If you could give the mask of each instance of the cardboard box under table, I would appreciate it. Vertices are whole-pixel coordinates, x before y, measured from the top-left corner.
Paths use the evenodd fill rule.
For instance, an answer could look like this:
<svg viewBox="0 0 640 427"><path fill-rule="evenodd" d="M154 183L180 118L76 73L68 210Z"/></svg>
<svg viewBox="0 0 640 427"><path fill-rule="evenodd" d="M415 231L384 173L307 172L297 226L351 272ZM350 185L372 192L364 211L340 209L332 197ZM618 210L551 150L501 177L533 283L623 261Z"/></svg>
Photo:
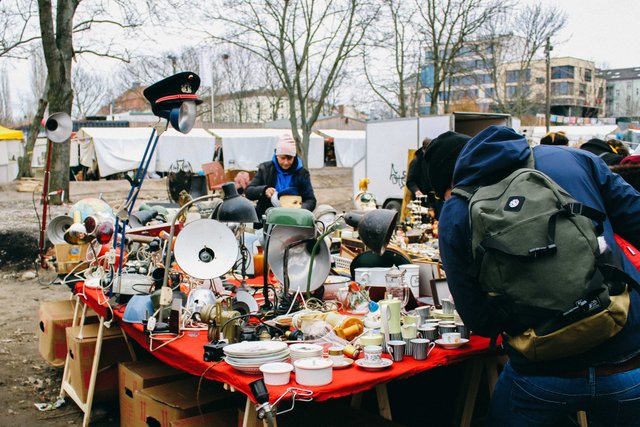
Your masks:
<svg viewBox="0 0 640 427"><path fill-rule="evenodd" d="M66 329L67 339L69 350L69 384L81 401L86 403L98 333L99 324L86 324L82 326L75 326ZM118 362L131 361L131 356L125 340L119 327L113 326L109 328L104 328L100 360L94 395L94 401L117 401L118 395Z"/></svg>
<svg viewBox="0 0 640 427"><path fill-rule="evenodd" d="M185 379L139 390L134 393L134 406L135 426L147 426L170 427L170 422L199 415L200 411L206 413L228 407L230 402L236 398L233 394L224 390L221 384L210 381L203 380L198 395L198 377L192 376Z"/></svg>
<svg viewBox="0 0 640 427"><path fill-rule="evenodd" d="M121 363L118 365L119 377L119 393L120 415L120 423L121 427L128 427L136 425L134 411L135 406L134 395L136 391L184 378L187 374L183 372L155 360L146 360Z"/></svg>
<svg viewBox="0 0 640 427"><path fill-rule="evenodd" d="M75 306L75 300L66 300L43 302L39 308L38 338L39 342L39 350L42 357L50 364L55 367L60 367L64 365L67 351L66 328L72 326ZM97 316L93 310L89 310L86 315L85 323L95 323L98 321Z"/></svg>

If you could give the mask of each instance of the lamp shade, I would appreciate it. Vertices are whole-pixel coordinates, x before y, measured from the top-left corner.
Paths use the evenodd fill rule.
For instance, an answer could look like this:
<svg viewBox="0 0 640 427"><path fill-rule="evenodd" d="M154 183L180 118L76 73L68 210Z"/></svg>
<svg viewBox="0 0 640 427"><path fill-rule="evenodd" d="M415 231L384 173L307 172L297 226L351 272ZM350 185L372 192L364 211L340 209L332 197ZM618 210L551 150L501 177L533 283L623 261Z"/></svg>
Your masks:
<svg viewBox="0 0 640 427"><path fill-rule="evenodd" d="M360 238L366 246L378 255L382 255L391 238L397 220L398 212L394 210L384 209L370 210L364 213L350 212L345 215L345 222L352 227L357 228Z"/></svg>
<svg viewBox="0 0 640 427"><path fill-rule="evenodd" d="M266 216L266 223L274 225L284 225L296 227L301 227L314 228L314 218L313 213L305 209L278 207L267 209Z"/></svg>
<svg viewBox="0 0 640 427"><path fill-rule="evenodd" d="M223 202L218 211L218 220L222 222L255 223L259 221L253 204L247 199L239 195L234 182L228 182L222 185L222 189L224 194Z"/></svg>

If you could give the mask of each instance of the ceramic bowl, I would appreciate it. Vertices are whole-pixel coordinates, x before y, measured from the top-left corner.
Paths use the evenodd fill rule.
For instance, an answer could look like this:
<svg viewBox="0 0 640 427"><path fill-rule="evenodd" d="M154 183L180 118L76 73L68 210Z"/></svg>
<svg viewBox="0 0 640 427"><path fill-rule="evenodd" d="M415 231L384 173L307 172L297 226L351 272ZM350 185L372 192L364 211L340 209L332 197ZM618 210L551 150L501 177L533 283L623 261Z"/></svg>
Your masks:
<svg viewBox="0 0 640 427"><path fill-rule="evenodd" d="M260 366L260 371L263 373L264 377L265 384L270 385L284 385L289 383L290 379L290 372L294 369L292 365L288 363L267 363Z"/></svg>

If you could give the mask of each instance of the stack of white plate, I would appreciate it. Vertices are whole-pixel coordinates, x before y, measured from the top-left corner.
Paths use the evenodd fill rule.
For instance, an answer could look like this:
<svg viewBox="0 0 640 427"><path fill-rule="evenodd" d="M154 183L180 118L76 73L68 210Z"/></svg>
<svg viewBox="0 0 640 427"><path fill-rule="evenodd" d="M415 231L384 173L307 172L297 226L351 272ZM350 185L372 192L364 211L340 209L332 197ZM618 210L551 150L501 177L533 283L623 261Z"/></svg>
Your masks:
<svg viewBox="0 0 640 427"><path fill-rule="evenodd" d="M315 357L322 357L323 347L316 344L296 343L289 346L291 358L291 363L301 359Z"/></svg>
<svg viewBox="0 0 640 427"><path fill-rule="evenodd" d="M278 341L247 341L239 343L228 345L223 349L226 356L225 361L237 370L245 373L254 374L261 374L259 369L261 365L268 363L283 362L289 358L290 351L286 343Z"/></svg>

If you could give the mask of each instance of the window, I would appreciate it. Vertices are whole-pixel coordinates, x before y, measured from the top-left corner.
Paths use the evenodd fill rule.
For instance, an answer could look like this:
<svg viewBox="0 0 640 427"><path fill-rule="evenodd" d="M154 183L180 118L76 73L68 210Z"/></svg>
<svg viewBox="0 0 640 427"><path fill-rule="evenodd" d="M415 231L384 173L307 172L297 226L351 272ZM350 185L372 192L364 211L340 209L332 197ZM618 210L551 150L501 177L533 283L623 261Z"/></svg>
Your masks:
<svg viewBox="0 0 640 427"><path fill-rule="evenodd" d="M490 74L477 74L476 77L477 84L488 84L493 83L493 80Z"/></svg>
<svg viewBox="0 0 640 427"><path fill-rule="evenodd" d="M536 81L536 84L544 84L545 82L545 78L543 77L537 77L535 81Z"/></svg>
<svg viewBox="0 0 640 427"><path fill-rule="evenodd" d="M578 96L582 97L586 97L586 94L587 88L586 84L579 84L579 92Z"/></svg>
<svg viewBox="0 0 640 427"><path fill-rule="evenodd" d="M560 96L567 95L571 95L573 91L573 84L568 82L557 82L551 84L551 91L553 95Z"/></svg>
<svg viewBox="0 0 640 427"><path fill-rule="evenodd" d="M508 70L506 74L506 79L507 83L513 83L521 81L526 82L530 80L531 74L530 69L526 69L524 70Z"/></svg>
<svg viewBox="0 0 640 427"><path fill-rule="evenodd" d="M529 87L530 86L526 85L519 86L517 85L506 86L506 97L509 98L513 98L519 96L527 96L529 92Z"/></svg>
<svg viewBox="0 0 640 427"><path fill-rule="evenodd" d="M555 67L551 67L551 79L574 79L574 66L557 66Z"/></svg>
<svg viewBox="0 0 640 427"><path fill-rule="evenodd" d="M484 88L485 97L490 98L494 98L495 96L495 89L493 88Z"/></svg>
<svg viewBox="0 0 640 427"><path fill-rule="evenodd" d="M478 97L478 89L465 89L467 90L462 90L452 91L451 94L451 99L455 100L468 99L474 99Z"/></svg>
<svg viewBox="0 0 640 427"><path fill-rule="evenodd" d="M584 72L584 81L587 82L591 82L592 80L592 70L590 69L585 69Z"/></svg>

